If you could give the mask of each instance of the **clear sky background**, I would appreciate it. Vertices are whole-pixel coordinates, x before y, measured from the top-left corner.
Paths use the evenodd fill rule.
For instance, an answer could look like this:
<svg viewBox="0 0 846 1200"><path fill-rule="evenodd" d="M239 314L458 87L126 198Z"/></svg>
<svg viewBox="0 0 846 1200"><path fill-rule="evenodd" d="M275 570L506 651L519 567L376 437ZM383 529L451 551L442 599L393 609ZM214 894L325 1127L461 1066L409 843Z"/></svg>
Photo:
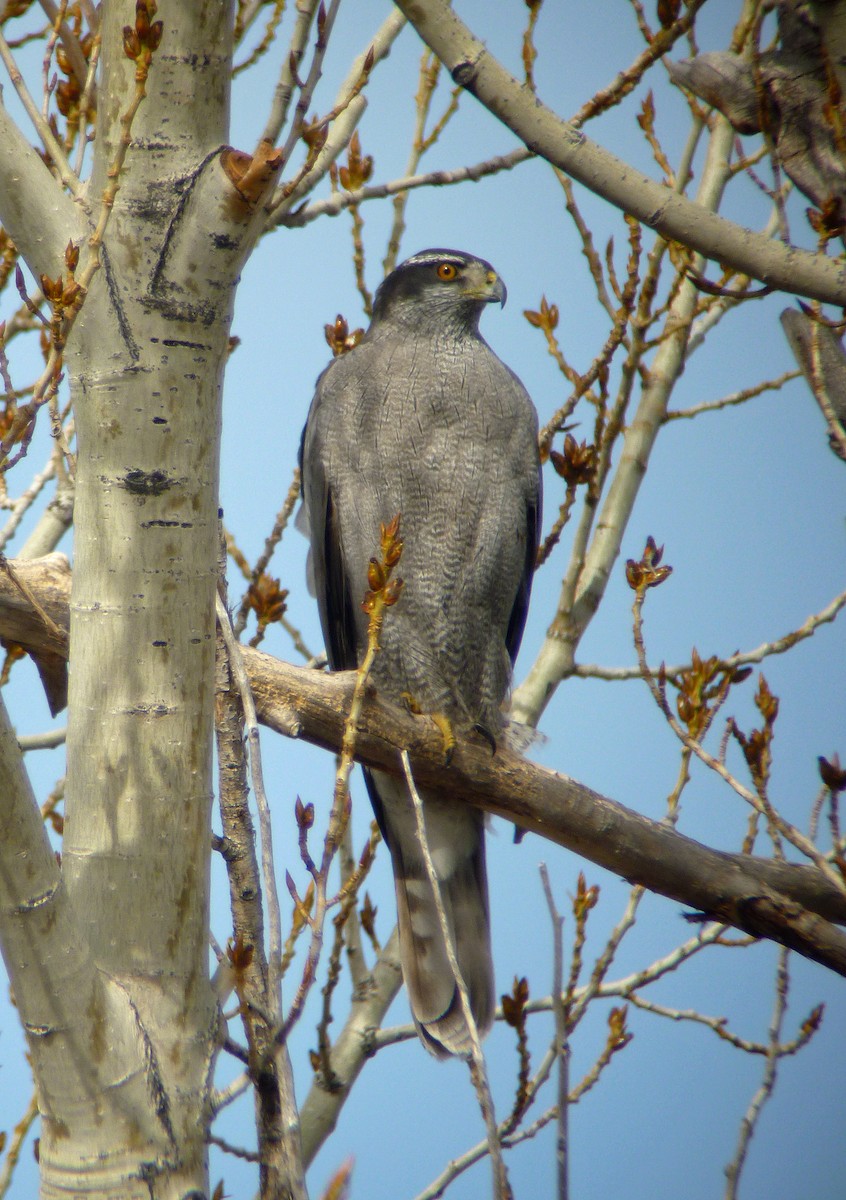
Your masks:
<svg viewBox="0 0 846 1200"><path fill-rule="evenodd" d="M684 662L695 644L703 655L749 649L794 629L844 588L846 469L827 448L823 421L802 380L735 409L669 424L661 433L603 605L580 647L579 661L615 666L635 663L623 559L640 556L648 533L664 544L674 575L645 605L650 661ZM233 331L241 340L226 375L221 499L227 525L251 561L259 554L288 487L315 378L329 358L322 326L342 312L353 326L366 323L353 279L349 215L266 237L243 272ZM633 1040L571 1116L572 1194L583 1200L606 1198L712 1200L724 1192L723 1168L733 1155L741 1118L760 1083L763 1060L738 1053L702 1025L678 1024L629 1009ZM401 258L432 245L468 250L492 261L509 288L508 306L484 315L483 334L526 384L545 423L569 391L523 314L546 297L560 306L560 342L577 369L586 370L607 333L559 187L546 164L535 162L476 184L413 193ZM379 1054L367 1067L309 1179L315 1197L348 1154L355 1157L352 1196L368 1200L410 1199L484 1132L464 1065L435 1063L414 1039ZM819 1001L827 1004L823 1027L806 1051L781 1063L779 1085L753 1141L741 1195L780 1200L842 1195L846 1123L843 1102L844 981L793 955L787 1038ZM613 684L573 679L561 687L540 724L544 739L530 755L651 818L661 818L678 770L678 747L641 682ZM498 991L525 974L534 997L550 991L552 939L537 864L547 862L560 908L566 910L580 870L602 893L589 925L587 969L626 905L628 887L604 871L532 836L515 848L508 825L495 821L488 847ZM763 668L780 698L772 792L779 809L804 829L819 785L815 757L843 750L845 640L841 621ZM630 6L618 0L547 0L537 27L539 96L566 117L643 48ZM731 314L692 358L672 401L676 409L715 399L794 367L777 318L791 298L776 295ZM740 1037L766 1041L777 951L761 944L745 951L709 950L649 991L654 1001L726 1018ZM408 29L373 78L360 136L378 182L405 174L421 45ZM301 881L292 814L296 794L327 812L334 769L329 755L264 734L265 775L274 811L277 864ZM699 766L682 802L681 831L719 848L738 850L748 818L741 800ZM449 168L509 151L516 140L465 95L459 113L423 168ZM665 953L691 933L678 905L648 896L609 976L615 979ZM342 4L315 107L328 111L349 64L390 10L385 0ZM253 71L236 79L231 144L251 150L263 126L286 39ZM526 10L520 0L464 0L457 9L516 74ZM270 568L291 591L288 616L314 652L322 647L315 605L303 586L306 541L291 527ZM30 1095L16 1017L5 1005L0 1012L0 1128L11 1129ZM653 177L659 173L634 121L645 88L586 131ZM551 1195L555 1176L552 1127L508 1156L514 1193L524 1198ZM538 575L517 680L525 674L555 611L563 556ZM665 85L659 69L646 80L656 93L657 130L674 165L688 132L688 108L679 94ZM499 1024L487 1042L497 1114L510 1112L518 1066L512 1032ZM7 703L21 733L41 731L50 723L34 670L18 667ZM579 188L576 193L601 249L613 235L618 268L625 259L625 232L620 214ZM572 1078L578 1081L605 1042L608 1005L597 1004L574 1038ZM367 284L376 289L391 218L388 204L364 207ZM726 47L740 4L709 0L697 25L702 49ZM757 230L769 217L766 197L742 181L728 193L724 213ZM368 884L383 941L395 920L389 865L382 852ZM316 1045L314 1005L290 1042L300 1099L312 1081L307 1050ZM212 1175L235 1198L251 1195L252 1169L214 1153ZM60 751L31 760L36 791L42 800L64 768ZM249 1143L252 1120L248 1101L228 1114L217 1131L233 1142ZM490 1193L485 1161L453 1185L448 1195L464 1200ZM726 708L746 730L755 723L753 676ZM222 943L229 930L225 879L216 871L213 930ZM36 1170L27 1151L11 1194L19 1199L36 1194ZM363 789L355 780L355 844L362 845L371 817ZM269 652L297 662L289 637L276 627L264 643ZM810 247L801 198L791 203L791 237ZM537 1061L549 1041L551 1018L532 1022L531 1045ZM562 497L551 474L546 480L546 529ZM43 428L29 455L34 467L43 464L47 444ZM402 994L388 1015L388 1025L409 1020ZM585 417L576 438L591 436Z"/></svg>

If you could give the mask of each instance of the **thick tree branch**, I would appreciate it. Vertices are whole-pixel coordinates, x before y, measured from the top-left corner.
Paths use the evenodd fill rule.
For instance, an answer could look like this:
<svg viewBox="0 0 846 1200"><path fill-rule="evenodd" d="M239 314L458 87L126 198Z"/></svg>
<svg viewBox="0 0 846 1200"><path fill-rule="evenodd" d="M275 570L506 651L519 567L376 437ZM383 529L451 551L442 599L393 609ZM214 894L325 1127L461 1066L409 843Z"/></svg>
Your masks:
<svg viewBox="0 0 846 1200"><path fill-rule="evenodd" d="M843 306L846 302L846 269L842 264L771 239L702 209L699 205L648 178L584 136L582 132L553 113L506 71L464 24L445 0L397 0L397 6L450 72L454 80L472 94L534 152L622 210L629 213L665 236L777 289Z"/></svg>
<svg viewBox="0 0 846 1200"><path fill-rule="evenodd" d="M487 743L460 742L448 767L443 764L442 740L433 723L386 704L369 695L357 726L356 757L362 762L401 775L399 749L407 747L419 786L437 788L572 850L625 879L757 937L768 937L846 976L846 936L833 923L846 924L846 893L832 884L814 867L716 851L606 798L570 778L527 761L503 748L492 756ZM246 647L243 652L260 720L270 728L337 752L340 747L354 683L353 673L326 674L288 664ZM46 559L14 562L15 571L52 622L66 626L70 571L60 554ZM6 573L0 573L0 636L14 638L32 652L47 644L49 627Z"/></svg>
<svg viewBox="0 0 846 1200"><path fill-rule="evenodd" d="M794 356L826 420L831 448L842 459L846 460L846 359L841 340L833 330L804 312L788 309L781 313L781 323Z"/></svg>
<svg viewBox="0 0 846 1200"><path fill-rule="evenodd" d="M70 240L79 236L81 228L72 200L62 192L61 186L18 128L0 99L0 221L35 275L46 273L53 277L62 271L64 250Z"/></svg>

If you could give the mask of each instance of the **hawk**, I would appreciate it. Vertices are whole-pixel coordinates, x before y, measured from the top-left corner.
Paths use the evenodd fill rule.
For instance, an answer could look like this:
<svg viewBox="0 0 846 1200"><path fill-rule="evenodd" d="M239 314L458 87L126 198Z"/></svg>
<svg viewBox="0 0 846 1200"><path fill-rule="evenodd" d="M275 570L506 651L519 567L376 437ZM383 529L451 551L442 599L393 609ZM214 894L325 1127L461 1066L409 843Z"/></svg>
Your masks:
<svg viewBox="0 0 846 1200"><path fill-rule="evenodd" d="M526 619L539 533L541 501L536 412L522 382L495 355L478 331L485 304L506 301L506 288L489 262L461 252L432 248L412 256L387 276L375 295L371 325L358 345L332 362L319 377L303 435L301 459L305 515L310 534L313 580L331 669L355 669L366 647L368 618L362 610L369 560L378 549L380 525L401 514L403 592L398 603L387 612L372 678L380 696L436 718L444 729L481 732L493 746L504 725L502 707ZM421 1041L436 1057L469 1053L470 1041L418 838L414 809L404 781L377 770L365 770L367 788L393 864L403 974ZM456 955L480 1034L489 1030L495 1008L483 815L456 797L422 789L426 829Z"/></svg>

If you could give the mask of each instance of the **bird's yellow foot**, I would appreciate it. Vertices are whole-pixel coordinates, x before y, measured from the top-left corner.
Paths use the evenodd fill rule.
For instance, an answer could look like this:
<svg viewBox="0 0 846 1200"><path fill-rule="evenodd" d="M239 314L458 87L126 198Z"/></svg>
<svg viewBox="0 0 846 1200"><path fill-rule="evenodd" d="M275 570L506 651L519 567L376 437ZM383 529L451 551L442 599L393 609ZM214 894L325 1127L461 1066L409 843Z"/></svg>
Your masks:
<svg viewBox="0 0 846 1200"><path fill-rule="evenodd" d="M444 750L444 763L448 766L451 762L456 744L456 738L449 717L441 713L429 713L427 714L436 725L442 735ZM415 716L424 715L423 711L414 697L409 692L403 692L400 697L410 713Z"/></svg>
<svg viewBox="0 0 846 1200"><path fill-rule="evenodd" d="M448 766L451 762L456 744L456 738L450 720L445 714L439 713L431 713L429 715L439 730L443 739L444 755L444 763Z"/></svg>

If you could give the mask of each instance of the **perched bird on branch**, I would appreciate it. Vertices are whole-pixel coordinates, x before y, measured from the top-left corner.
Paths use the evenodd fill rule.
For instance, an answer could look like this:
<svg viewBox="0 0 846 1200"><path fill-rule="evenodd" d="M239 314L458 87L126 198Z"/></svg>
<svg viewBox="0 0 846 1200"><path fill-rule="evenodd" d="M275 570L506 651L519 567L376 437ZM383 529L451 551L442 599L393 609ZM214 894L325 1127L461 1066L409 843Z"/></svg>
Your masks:
<svg viewBox="0 0 846 1200"><path fill-rule="evenodd" d="M313 578L330 666L337 670L357 668L367 644L368 618L361 605L368 588L368 561L378 552L380 527L401 513L403 592L386 614L371 679L382 697L436 719L449 749L453 732L482 734L494 747L504 725L502 708L525 623L539 534L541 497L535 409L521 381L498 358L479 334L479 317L488 302L505 302L506 288L489 263L462 252L432 248L413 256L388 275L376 293L371 325L359 343L335 359L320 376L304 432L301 454L305 515L310 530ZM414 810L405 783L378 770L364 772L375 813L392 859L396 888L402 968L421 1041L438 1057L469 1052L469 1037L418 837ZM428 840L459 967L481 1035L489 1030L495 1008L483 816L456 797L421 788Z"/></svg>

